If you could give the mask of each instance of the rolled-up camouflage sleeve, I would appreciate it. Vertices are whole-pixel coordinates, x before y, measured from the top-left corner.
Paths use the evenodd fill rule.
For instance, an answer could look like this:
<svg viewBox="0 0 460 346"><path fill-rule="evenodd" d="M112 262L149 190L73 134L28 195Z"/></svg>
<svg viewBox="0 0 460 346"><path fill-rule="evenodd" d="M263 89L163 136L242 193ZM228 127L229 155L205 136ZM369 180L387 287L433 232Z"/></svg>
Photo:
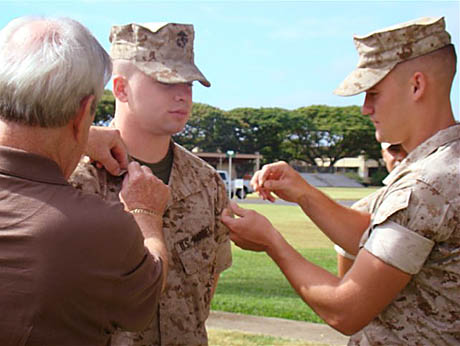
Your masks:
<svg viewBox="0 0 460 346"><path fill-rule="evenodd" d="M215 223L216 227L215 232L216 241L218 245L218 248L216 256L216 271L219 273L229 268L232 264L231 244L230 241L229 229L221 222L221 216L223 209L229 205L229 202L224 183L222 181L218 174L216 172L215 178L217 185L217 190L215 202Z"/></svg>
<svg viewBox="0 0 460 346"><path fill-rule="evenodd" d="M84 192L95 194L102 195L102 192L100 179L100 175L96 167L91 164L89 157L84 156L80 161L72 174L68 180L69 184L75 188Z"/></svg>
<svg viewBox="0 0 460 346"><path fill-rule="evenodd" d="M416 181L409 187L401 188L389 194L380 206L373 218L373 232L366 241L365 248L384 261L410 274L415 274L419 272L436 242L442 242L448 239L453 231L451 220L455 217L455 213L446 198L431 186L420 181Z"/></svg>

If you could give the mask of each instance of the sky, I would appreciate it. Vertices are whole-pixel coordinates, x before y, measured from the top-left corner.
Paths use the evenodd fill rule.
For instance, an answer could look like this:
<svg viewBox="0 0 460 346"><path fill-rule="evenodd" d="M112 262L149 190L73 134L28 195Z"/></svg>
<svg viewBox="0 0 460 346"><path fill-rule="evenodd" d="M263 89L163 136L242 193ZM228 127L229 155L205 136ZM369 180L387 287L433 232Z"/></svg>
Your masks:
<svg viewBox="0 0 460 346"><path fill-rule="evenodd" d="M135 1L90 1L10 1L0 0L0 28L16 17L27 15L64 16L78 20L88 28L106 49L110 49L108 38L110 27L115 24L155 22L171 22L193 24L195 29L195 63L211 83L209 89L196 82L193 89L194 101L204 103L226 110L241 107L278 107L290 109L319 104L333 106L362 105L364 94L350 97L334 96L333 91L356 66L358 58L352 39L353 35L364 35L376 30L424 16L444 16L459 57L460 15L460 1L424 1L420 0L388 1L232 1ZM459 121L459 77L457 72L451 96L455 117ZM456 68L460 73L460 63Z"/></svg>

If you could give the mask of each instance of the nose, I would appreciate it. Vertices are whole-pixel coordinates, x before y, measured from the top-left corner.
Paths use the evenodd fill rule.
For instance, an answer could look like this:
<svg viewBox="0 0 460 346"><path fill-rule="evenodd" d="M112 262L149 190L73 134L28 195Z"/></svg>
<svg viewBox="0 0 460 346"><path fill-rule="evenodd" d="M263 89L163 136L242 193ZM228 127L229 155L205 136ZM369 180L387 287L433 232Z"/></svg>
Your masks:
<svg viewBox="0 0 460 346"><path fill-rule="evenodd" d="M368 94L366 94L365 99L363 105L361 109L361 113L364 115L370 115L374 113L374 108L372 100L371 101L372 96Z"/></svg>
<svg viewBox="0 0 460 346"><path fill-rule="evenodd" d="M183 83L185 84L178 84L176 87L175 101L187 101L191 100L192 96L192 86L191 84L187 84Z"/></svg>

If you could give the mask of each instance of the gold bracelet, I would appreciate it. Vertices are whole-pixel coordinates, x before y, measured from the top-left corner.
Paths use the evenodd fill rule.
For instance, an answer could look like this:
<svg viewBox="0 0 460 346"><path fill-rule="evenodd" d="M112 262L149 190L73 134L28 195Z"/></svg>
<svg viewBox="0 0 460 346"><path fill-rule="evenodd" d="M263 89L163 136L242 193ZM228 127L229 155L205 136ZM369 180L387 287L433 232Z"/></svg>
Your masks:
<svg viewBox="0 0 460 346"><path fill-rule="evenodd" d="M152 210L143 208L136 208L128 211L132 214L144 214L154 216L160 216L159 214Z"/></svg>

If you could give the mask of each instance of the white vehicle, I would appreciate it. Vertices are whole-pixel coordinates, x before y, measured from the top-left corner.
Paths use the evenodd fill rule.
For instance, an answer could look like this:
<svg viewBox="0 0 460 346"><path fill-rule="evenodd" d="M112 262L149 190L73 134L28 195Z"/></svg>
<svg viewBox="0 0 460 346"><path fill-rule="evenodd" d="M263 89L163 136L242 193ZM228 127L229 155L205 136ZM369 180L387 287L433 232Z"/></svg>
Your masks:
<svg viewBox="0 0 460 346"><path fill-rule="evenodd" d="M227 192L230 187L231 189L231 196L232 198L235 194L239 199L245 199L248 193L252 193L253 191L252 187L250 186L250 182L249 180L239 179L233 179L229 188L228 173L229 172L222 170L217 170L217 171L223 180L227 190Z"/></svg>

